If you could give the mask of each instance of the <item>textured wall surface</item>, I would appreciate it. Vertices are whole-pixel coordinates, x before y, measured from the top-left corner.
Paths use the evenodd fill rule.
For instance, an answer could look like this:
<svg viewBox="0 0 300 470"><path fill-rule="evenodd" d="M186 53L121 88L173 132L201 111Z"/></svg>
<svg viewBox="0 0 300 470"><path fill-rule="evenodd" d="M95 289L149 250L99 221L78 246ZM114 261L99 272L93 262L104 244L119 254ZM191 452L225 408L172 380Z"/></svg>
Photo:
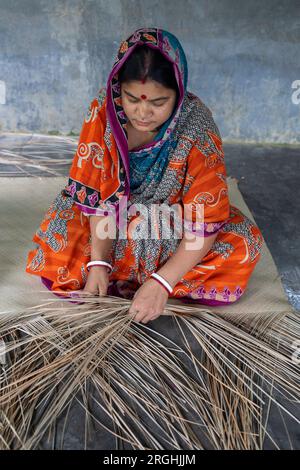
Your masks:
<svg viewBox="0 0 300 470"><path fill-rule="evenodd" d="M67 134L79 132L85 112L92 98L105 83L116 54L119 43L135 29L146 26L161 27L174 33L180 40L186 52L189 66L189 78L188 89L198 95L212 111L216 122L225 141L268 142L300 143L300 95L295 87L300 86L300 0L253 0L249 1L227 0L6 0L0 0L0 131L46 132Z"/></svg>

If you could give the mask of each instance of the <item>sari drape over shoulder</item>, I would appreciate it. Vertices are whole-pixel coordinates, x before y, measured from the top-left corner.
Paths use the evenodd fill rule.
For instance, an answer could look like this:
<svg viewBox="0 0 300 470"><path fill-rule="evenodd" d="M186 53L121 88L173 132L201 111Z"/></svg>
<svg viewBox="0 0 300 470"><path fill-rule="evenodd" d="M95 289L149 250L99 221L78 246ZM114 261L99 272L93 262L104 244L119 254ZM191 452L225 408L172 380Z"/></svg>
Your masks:
<svg viewBox="0 0 300 470"><path fill-rule="evenodd" d="M249 278L260 256L263 237L258 227L236 208L230 204L226 179L226 169L220 133L208 108L199 97L187 90L188 75L186 58L180 43L171 33L155 28L137 30L121 44L106 85L92 101L84 120L77 148L70 170L68 182L53 202L32 240L38 245L28 254L27 273L40 275L43 281L53 292L64 293L83 288L87 278L86 264L90 259L90 239L89 215L114 215L117 231L109 257L114 269L110 275L111 287L121 295L126 295L148 279L176 251L185 230L206 237L217 232L217 237L210 251L194 269L187 273L175 287L172 296L197 302L219 305L237 301L245 290ZM142 43L157 49L172 63L179 90L179 99L173 113L152 142L129 153L126 128L127 118L123 110L118 72L135 48ZM172 236L164 236L169 220L174 231ZM177 230L178 212L181 220L179 235ZM203 208L200 223L198 217L199 205Z"/></svg>

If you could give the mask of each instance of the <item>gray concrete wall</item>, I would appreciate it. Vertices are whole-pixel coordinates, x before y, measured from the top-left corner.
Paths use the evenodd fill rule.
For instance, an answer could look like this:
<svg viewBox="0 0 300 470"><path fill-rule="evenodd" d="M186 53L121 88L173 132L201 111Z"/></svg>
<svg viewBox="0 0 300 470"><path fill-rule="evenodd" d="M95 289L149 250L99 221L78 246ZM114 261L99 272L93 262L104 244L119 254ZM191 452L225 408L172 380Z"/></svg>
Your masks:
<svg viewBox="0 0 300 470"><path fill-rule="evenodd" d="M105 83L120 42L135 29L145 26L157 26L171 31L179 38L186 52L189 66L189 89L198 95L211 109L225 141L271 142L300 143L300 94L291 84L300 78L300 0L294 0L120 0L0 0L0 131L79 133L85 112L91 99Z"/></svg>

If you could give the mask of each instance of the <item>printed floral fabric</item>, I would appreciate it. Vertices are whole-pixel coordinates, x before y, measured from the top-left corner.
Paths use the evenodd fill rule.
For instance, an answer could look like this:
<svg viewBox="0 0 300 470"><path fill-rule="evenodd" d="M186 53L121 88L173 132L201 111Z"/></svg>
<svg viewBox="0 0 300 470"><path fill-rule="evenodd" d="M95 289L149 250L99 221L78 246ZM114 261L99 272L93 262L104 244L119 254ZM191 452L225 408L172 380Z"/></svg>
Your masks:
<svg viewBox="0 0 300 470"><path fill-rule="evenodd" d="M172 296L211 305L226 304L238 300L245 291L250 276L260 257L263 238L259 228L238 209L230 204L226 179L226 169L221 137L211 112L199 97L187 90L187 65L183 50L177 39L169 33L155 28L138 30L125 41L121 45L107 84L92 101L82 127L77 149L70 170L68 182L52 203L32 240L37 245L28 253L26 272L40 276L49 289L58 294L83 289L87 278L86 264L90 259L91 245L89 215L116 214L116 234L109 257L114 269L110 275L110 292L127 292L127 286L133 290L143 283L173 255L181 240L184 231L207 237L217 232L217 237L211 249L198 265L185 275L175 287ZM172 62L180 93L177 107L154 140L136 152L128 152L127 136L125 126L127 120L123 111L118 80L118 70L135 47L143 43L158 49ZM197 218L197 208L200 203L203 208L203 217L200 222ZM171 220L172 236L164 236L169 219ZM181 223L179 227L174 223L178 209ZM121 222L126 226L125 237L121 237ZM148 237L144 235L154 232L156 237ZM170 215L170 208L176 208L175 213ZM139 204L144 207L138 215ZM157 213L157 205L162 209Z"/></svg>

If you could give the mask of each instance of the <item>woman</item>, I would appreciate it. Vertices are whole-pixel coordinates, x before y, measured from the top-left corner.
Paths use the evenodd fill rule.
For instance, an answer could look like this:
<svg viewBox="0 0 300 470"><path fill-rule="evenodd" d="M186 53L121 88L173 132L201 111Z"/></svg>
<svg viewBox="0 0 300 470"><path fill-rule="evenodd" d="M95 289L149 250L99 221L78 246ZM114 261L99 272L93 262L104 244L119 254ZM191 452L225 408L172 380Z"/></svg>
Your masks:
<svg viewBox="0 0 300 470"><path fill-rule="evenodd" d="M263 238L257 226L229 202L222 140L210 111L199 98L187 90L188 75L186 57L178 39L166 31L155 28L137 30L121 44L105 89L101 89L98 97L93 100L83 124L76 153L70 171L68 183L54 201L33 238L37 245L28 255L27 272L41 276L43 282L56 294L73 294L82 288L85 293L118 295L133 299L129 312L135 315L135 320L145 323L158 317L163 312L168 296L207 305L227 305L238 300L244 293L251 274L260 257ZM168 225L174 231L165 238L163 230ZM181 221L181 236L178 230L178 216ZM171 215L169 208L175 208Z"/></svg>

